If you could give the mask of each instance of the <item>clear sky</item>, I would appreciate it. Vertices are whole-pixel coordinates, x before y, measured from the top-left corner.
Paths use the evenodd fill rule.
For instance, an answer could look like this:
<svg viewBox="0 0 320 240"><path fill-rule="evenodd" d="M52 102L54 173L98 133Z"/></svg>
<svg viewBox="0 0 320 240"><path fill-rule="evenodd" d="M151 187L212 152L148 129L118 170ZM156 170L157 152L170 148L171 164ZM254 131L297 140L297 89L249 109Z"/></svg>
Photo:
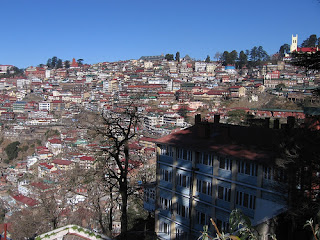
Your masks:
<svg viewBox="0 0 320 240"><path fill-rule="evenodd" d="M63 60L84 59L84 63L94 64L98 62L137 59L144 55L157 55L169 53L174 54L179 51L182 58L187 54L193 58L204 60L208 54L213 59L216 52L250 49L254 46L262 46L270 55L278 51L281 45L285 43L291 44L291 34L298 34L298 45L313 33L320 37L320 0L230 0L226 1L214 0L89 0L0 0L0 22L2 26L0 32L0 64L10 64L22 68L48 62L48 58L55 56Z"/></svg>

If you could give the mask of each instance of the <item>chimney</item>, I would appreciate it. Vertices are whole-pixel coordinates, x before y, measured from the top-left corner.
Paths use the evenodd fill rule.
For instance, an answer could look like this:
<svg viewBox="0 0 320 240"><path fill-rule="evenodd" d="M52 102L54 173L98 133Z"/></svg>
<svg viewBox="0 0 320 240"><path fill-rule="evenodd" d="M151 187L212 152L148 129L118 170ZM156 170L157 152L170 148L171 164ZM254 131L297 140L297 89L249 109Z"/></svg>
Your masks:
<svg viewBox="0 0 320 240"><path fill-rule="evenodd" d="M273 129L274 128L275 129L279 129L280 123L279 119L274 119L274 123L273 121L274 125Z"/></svg>
<svg viewBox="0 0 320 240"><path fill-rule="evenodd" d="M220 115L216 114L218 115L214 115L214 123L217 124L220 122Z"/></svg>

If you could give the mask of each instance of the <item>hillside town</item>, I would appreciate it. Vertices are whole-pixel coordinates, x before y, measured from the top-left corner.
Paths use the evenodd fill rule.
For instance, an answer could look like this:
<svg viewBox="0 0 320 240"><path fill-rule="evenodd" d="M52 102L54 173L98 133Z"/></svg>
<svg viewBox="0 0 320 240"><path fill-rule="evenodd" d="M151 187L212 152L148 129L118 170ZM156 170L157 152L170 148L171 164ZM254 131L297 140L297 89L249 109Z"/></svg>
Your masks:
<svg viewBox="0 0 320 240"><path fill-rule="evenodd" d="M233 208L242 207L244 213L251 218L253 224L262 226L265 239L269 239L264 218L271 219L286 208L285 204L271 188L272 182L276 177L271 172L272 166L263 165L268 154L266 148L276 141L274 132L291 124L302 124L312 117L319 115L320 98L313 93L320 87L320 72L307 70L292 64L290 54L252 67L223 64L220 60L197 61L187 55L180 58L179 54L174 60L166 55L148 56L124 61L87 64L75 59L57 69L44 64L27 67L21 75L15 76L15 65L0 65L0 148L1 165L0 194L2 224L13 239L31 238L46 239L42 234L72 224L88 230L87 234L102 239L116 238L122 233L123 204L124 196L118 193L112 176L123 172L122 165L129 175L125 178L131 191L128 203L128 229L133 228L138 216L152 223L153 229L144 225L145 232L151 231L155 234L147 235L164 239L196 239L204 225L210 225L209 219L213 218L221 229L228 231L228 217ZM291 51L318 52L317 48L298 48L293 35ZM112 140L126 140L119 148L123 153L114 153ZM264 129L251 132L250 128L255 124ZM125 130L133 131L134 135L121 135ZM35 223L30 231L30 221L41 217ZM120 161L107 161L109 154ZM192 215L197 219L196 223L189 221ZM223 144L224 150L219 149L215 144ZM208 210L212 204L216 206L215 210ZM40 222L47 222L46 228L41 226ZM210 148L216 155L208 153ZM110 131L100 130L110 127ZM113 171L104 170L106 166ZM239 149L233 149L238 143ZM211 140L218 135L218 140ZM243 144L250 144L247 149Z"/></svg>

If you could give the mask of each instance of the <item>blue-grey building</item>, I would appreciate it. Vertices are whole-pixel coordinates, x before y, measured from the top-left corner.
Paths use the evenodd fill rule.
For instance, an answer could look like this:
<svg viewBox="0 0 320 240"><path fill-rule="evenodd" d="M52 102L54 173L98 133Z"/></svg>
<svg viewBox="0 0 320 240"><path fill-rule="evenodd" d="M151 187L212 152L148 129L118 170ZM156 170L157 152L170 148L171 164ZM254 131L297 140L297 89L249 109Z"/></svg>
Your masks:
<svg viewBox="0 0 320 240"><path fill-rule="evenodd" d="M283 171L274 167L274 152L272 147L273 141L277 136L278 129L272 129L265 127L251 127L223 124L219 122L219 116L215 116L215 123L203 122L198 114L195 120L195 125L188 128L163 137L157 140L157 177L155 222L156 222L155 230L160 239L197 239L200 235L204 225L209 225L209 231L215 235L213 226L208 222L211 217L222 231L228 231L228 221L230 212L234 209L239 209L251 219L253 225L257 227L261 235L261 239L267 239L272 232L271 221L275 216L286 210L285 198L277 186L281 186L285 178ZM266 119L267 124L270 119Z"/></svg>

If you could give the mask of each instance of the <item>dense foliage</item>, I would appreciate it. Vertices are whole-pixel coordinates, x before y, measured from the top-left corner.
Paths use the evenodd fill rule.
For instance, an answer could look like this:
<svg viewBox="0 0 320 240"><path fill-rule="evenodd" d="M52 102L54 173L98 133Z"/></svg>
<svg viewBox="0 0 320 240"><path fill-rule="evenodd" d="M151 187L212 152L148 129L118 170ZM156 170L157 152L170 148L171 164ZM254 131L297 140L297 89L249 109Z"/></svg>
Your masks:
<svg viewBox="0 0 320 240"><path fill-rule="evenodd" d="M20 143L19 141L17 141L10 143L5 149L5 151L8 157L9 161L13 160L14 159L18 156L19 148L17 147L21 144Z"/></svg>

